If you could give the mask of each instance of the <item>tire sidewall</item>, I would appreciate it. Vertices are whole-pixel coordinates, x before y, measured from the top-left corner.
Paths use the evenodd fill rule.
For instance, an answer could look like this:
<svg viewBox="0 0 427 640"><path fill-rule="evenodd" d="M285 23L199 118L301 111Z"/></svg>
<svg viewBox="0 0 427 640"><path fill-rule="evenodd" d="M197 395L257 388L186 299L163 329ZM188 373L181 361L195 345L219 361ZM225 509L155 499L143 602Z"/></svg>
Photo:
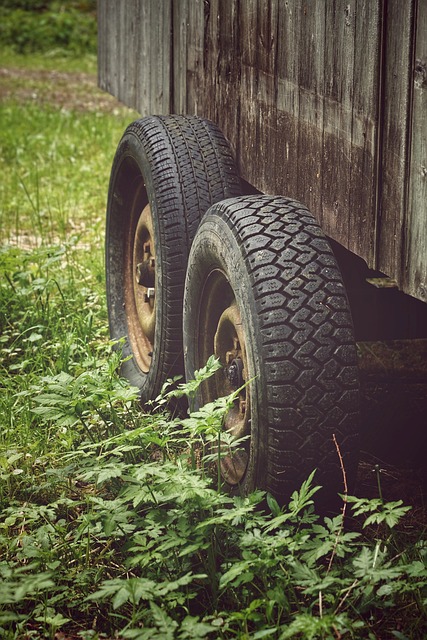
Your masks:
<svg viewBox="0 0 427 640"><path fill-rule="evenodd" d="M111 339L116 340L125 339L122 348L123 363L121 369L122 373L132 385L137 386L141 391L141 397L145 396L145 388L158 387L161 379L158 362L161 346L162 326L164 315L164 307L168 305L167 295L168 289L163 286L162 243L164 232L160 213L161 203L156 195L156 187L152 169L152 160L149 156L144 142L134 132L125 132L118 146L112 168L108 200L109 215L107 221L106 262L114 268L107 268L107 290L109 298L109 320ZM132 185L138 174L142 177L145 187L144 202L150 204L154 231L154 241L156 260L155 283L157 301L155 311L156 328L153 349L153 358L150 368L146 373L141 370L134 357L129 335L123 289L123 273L113 265L123 265L125 256L125 241L126 225L130 223L125 217L130 215L130 210L133 205ZM135 169L135 179L132 172L124 176L128 165Z"/></svg>
<svg viewBox="0 0 427 640"><path fill-rule="evenodd" d="M233 292L240 312L245 337L246 355L248 368L247 377L251 403L250 449L248 466L244 476L238 487L230 487L230 493L249 493L255 489L254 479L257 478L257 488L266 488L266 473L267 468L266 451L268 421L266 412L267 402L263 395L264 383L262 354L256 352L255 345L260 344L258 316L252 292L253 284L248 273L240 246L226 222L217 216L208 213L192 245L187 272L184 300L184 313L183 336L185 360L186 380L194 379L195 370L207 363L200 363L197 342L200 309L198 303L202 297L207 278L212 271L219 270L225 275ZM196 399L198 407L202 403L201 393Z"/></svg>

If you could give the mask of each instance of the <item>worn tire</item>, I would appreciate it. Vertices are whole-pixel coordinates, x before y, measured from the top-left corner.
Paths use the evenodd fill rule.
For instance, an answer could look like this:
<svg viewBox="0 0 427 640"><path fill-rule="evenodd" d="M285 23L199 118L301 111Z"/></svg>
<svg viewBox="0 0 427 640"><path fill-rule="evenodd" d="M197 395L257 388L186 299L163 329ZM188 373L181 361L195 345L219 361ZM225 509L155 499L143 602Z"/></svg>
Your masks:
<svg viewBox="0 0 427 640"><path fill-rule="evenodd" d="M183 289L189 249L201 218L210 205L224 198L243 193L229 143L213 123L194 116L171 116L147 116L128 126L118 146L113 163L108 195L106 235L106 286L110 332L112 339L124 338L122 374L141 390L141 400L145 402L156 397L166 379L184 373L182 350L182 317Z"/></svg>
<svg viewBox="0 0 427 640"><path fill-rule="evenodd" d="M318 497L318 503L338 504L337 493L343 490L343 477L337 446L342 457L349 487L356 476L358 454L357 444L359 391L356 353L350 311L340 272L328 242L316 221L303 205L283 197L252 196L230 199L212 206L201 223L190 251L185 290L183 323L186 375L189 380L213 352L225 367L201 388L197 401L200 406L247 383L226 420L226 425L237 437L250 436L238 455L223 462L223 480L230 490L249 492L256 487L269 491L282 503L317 468L315 480L324 487Z"/></svg>

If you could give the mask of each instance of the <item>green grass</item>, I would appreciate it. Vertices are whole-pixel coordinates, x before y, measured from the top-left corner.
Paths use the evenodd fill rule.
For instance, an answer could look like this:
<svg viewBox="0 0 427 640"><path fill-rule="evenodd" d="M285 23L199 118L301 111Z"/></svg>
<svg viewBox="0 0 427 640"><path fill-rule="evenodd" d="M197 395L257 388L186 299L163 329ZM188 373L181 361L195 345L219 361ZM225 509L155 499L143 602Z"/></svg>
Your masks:
<svg viewBox="0 0 427 640"><path fill-rule="evenodd" d="M18 54L9 46L0 47L0 67L4 67L20 69L27 69L43 71L47 71L88 73L97 74L97 59L96 54L87 53L78 55L70 54L64 55L64 51L57 50L49 51L42 53L36 51L30 54Z"/></svg>
<svg viewBox="0 0 427 640"><path fill-rule="evenodd" d="M30 95L25 103L9 100L1 105L0 169L2 173L0 198L1 232L2 240L17 240L25 234L45 243L68 238L70 235L87 234L87 239L94 243L97 234L101 240L109 172L116 144L126 124L132 117L123 113L107 115L96 111L90 113L74 109L72 104L78 102L78 96L74 93L70 102L61 108L48 104L41 104ZM38 80L39 87L47 83Z"/></svg>
<svg viewBox="0 0 427 640"><path fill-rule="evenodd" d="M74 79L58 88L58 79L40 75L40 60L16 59L13 67L26 71L21 86L18 74L5 76L6 96L0 103L0 180L0 383L0 638L55 638L59 629L65 637L98 638L178 639L395 638L399 640L423 638L427 617L427 541L422 525L401 502L385 503L381 500L347 499L345 521L340 513L328 520L315 515L315 478L310 478L283 508L259 491L250 496L229 497L215 484L210 443L222 437L221 426L226 404L222 401L184 419L167 415L160 406L149 415L140 409L136 391L118 376L119 354L109 343L106 318L103 259L104 219L109 173L114 151L125 126L136 114L109 102L93 86L85 85L85 102ZM194 383L177 390L191 395ZM211 361L202 378L216 367Z"/></svg>

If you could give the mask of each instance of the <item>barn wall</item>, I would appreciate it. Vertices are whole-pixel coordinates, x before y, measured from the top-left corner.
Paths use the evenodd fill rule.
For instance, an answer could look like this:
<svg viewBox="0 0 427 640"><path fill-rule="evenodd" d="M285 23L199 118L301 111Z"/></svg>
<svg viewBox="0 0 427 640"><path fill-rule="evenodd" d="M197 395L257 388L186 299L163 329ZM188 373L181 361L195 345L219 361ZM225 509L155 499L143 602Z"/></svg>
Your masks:
<svg viewBox="0 0 427 640"><path fill-rule="evenodd" d="M99 84L144 115L151 113L196 113L216 121L233 144L242 176L263 192L288 195L304 202L320 220L327 234L397 281L406 292L427 301L426 174L426 2L422 0L314 0L302 3L298 0L114 0L99 0Z"/></svg>
<svg viewBox="0 0 427 640"><path fill-rule="evenodd" d="M172 0L98 0L98 78L99 86L115 96L128 106L136 109L142 113L166 113L170 111L172 85L170 62L173 43L171 39L172 27Z"/></svg>

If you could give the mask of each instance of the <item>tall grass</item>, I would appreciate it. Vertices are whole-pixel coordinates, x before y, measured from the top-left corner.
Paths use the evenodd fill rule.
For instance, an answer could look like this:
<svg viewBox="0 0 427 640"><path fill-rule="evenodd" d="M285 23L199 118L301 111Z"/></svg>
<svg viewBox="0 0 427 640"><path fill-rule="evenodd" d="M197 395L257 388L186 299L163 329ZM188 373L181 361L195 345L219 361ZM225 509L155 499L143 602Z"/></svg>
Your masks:
<svg viewBox="0 0 427 640"><path fill-rule="evenodd" d="M96 3L92 0L87 1L61 0L3 0L0 9L0 48L8 47L16 53L23 54L28 53L43 52L64 57L80 57L88 53L96 54L97 40Z"/></svg>
<svg viewBox="0 0 427 640"><path fill-rule="evenodd" d="M79 112L67 107L61 109L29 101L23 104L10 101L1 105L0 164L2 179L0 196L1 234L2 240L18 243L23 236L45 243L65 240L72 236L80 235L99 249L98 254L102 253L102 229L108 180L108 171L117 141L129 117L103 114L99 112L89 113Z"/></svg>
<svg viewBox="0 0 427 640"><path fill-rule="evenodd" d="M0 638L80 638L198 639L375 638L422 639L427 621L427 544L424 532L403 504L347 497L341 512L324 519L315 514L315 476L308 479L283 507L260 491L248 496L228 496L211 472L216 449L227 404L222 400L183 419L165 413L161 399L149 414L139 407L137 391L117 375L120 356L109 342L106 323L103 264L103 224L109 172L114 151L125 125L137 115L117 106L115 113L102 111L95 88L89 112L70 95L59 105L48 101L52 91L39 76L37 90L43 101L18 91L0 104L1 184L0 327ZM208 376L217 365L211 360L199 379ZM193 394L192 382L175 393Z"/></svg>

